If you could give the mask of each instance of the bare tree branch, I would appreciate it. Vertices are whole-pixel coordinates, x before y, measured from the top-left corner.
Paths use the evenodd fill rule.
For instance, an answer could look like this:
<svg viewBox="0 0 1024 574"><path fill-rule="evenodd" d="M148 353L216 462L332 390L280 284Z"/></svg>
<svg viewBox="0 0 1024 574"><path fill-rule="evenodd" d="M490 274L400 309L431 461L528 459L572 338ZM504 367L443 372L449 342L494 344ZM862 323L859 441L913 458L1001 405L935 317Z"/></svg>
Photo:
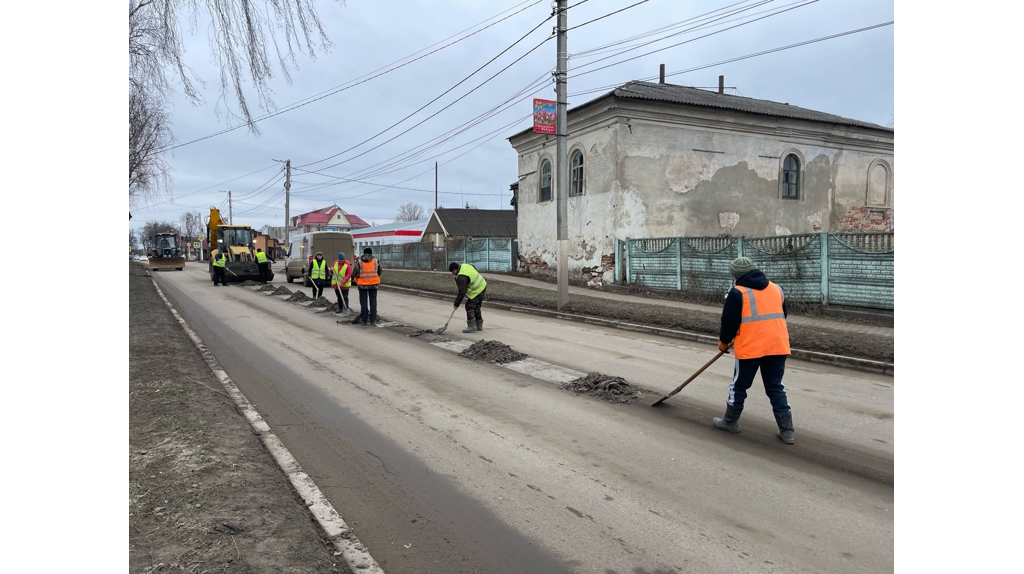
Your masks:
<svg viewBox="0 0 1024 574"><path fill-rule="evenodd" d="M425 208L421 205L411 202L401 206L395 219L396 222L421 220L426 217L426 213Z"/></svg>

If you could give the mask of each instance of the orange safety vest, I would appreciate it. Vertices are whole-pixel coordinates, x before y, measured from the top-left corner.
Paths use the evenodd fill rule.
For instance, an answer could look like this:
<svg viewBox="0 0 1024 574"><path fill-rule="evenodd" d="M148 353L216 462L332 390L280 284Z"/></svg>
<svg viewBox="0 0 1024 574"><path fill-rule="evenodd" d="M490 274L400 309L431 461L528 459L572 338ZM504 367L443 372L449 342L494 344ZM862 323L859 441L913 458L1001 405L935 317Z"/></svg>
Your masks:
<svg viewBox="0 0 1024 574"><path fill-rule="evenodd" d="M788 331L783 310L784 295L779 285L769 282L769 286L762 290L757 290L740 286L734 287L741 293L743 300L740 329L734 341L734 351L736 359L750 359L776 355L787 355L791 353Z"/></svg>
<svg viewBox="0 0 1024 574"><path fill-rule="evenodd" d="M357 285L375 285L380 283L380 280L378 270L378 261L374 257L369 263L359 258L360 268L360 272L356 281Z"/></svg>

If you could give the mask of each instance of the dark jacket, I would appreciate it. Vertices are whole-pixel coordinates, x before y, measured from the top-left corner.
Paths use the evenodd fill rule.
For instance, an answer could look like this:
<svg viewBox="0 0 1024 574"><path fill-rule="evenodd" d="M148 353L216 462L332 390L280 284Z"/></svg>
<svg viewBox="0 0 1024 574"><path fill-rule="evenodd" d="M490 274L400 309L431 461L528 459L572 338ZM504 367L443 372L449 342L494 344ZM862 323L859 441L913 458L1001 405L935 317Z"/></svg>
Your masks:
<svg viewBox="0 0 1024 574"><path fill-rule="evenodd" d="M364 254L358 259L353 267L352 278L353 282L360 277L359 276L363 262L370 262L375 260L372 254ZM364 290L369 289L377 289L380 284L375 284L373 285L357 285L358 289ZM378 259L376 263L378 271L378 277L382 277L383 273L383 269Z"/></svg>
<svg viewBox="0 0 1024 574"><path fill-rule="evenodd" d="M740 327L742 317L743 299L742 293L734 286L728 293L726 299L721 320L720 337L721 342L728 344L735 338ZM736 281L736 285L756 290L764 290L769 285L769 281L762 271L756 269L745 274ZM785 300L783 300L783 314L788 317L788 312Z"/></svg>

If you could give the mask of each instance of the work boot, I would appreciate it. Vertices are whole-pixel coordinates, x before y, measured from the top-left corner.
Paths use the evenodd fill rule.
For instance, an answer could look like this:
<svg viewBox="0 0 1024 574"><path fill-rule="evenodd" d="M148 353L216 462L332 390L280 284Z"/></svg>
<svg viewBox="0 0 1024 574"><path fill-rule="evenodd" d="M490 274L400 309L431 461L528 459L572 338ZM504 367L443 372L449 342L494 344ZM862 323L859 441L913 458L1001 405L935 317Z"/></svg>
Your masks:
<svg viewBox="0 0 1024 574"><path fill-rule="evenodd" d="M777 436L786 444L795 444L794 428L793 425L791 412L782 413L776 412L774 413L779 429Z"/></svg>
<svg viewBox="0 0 1024 574"><path fill-rule="evenodd" d="M467 328L461 332L465 333L471 333L477 331L476 326L473 321L467 321Z"/></svg>
<svg viewBox="0 0 1024 574"><path fill-rule="evenodd" d="M477 331L482 331L483 322L482 319L480 320L476 320L475 326Z"/></svg>
<svg viewBox="0 0 1024 574"><path fill-rule="evenodd" d="M741 411L737 410L731 405L728 404L723 418L714 417L713 420L714 426L719 429L735 433L740 432L738 421Z"/></svg>

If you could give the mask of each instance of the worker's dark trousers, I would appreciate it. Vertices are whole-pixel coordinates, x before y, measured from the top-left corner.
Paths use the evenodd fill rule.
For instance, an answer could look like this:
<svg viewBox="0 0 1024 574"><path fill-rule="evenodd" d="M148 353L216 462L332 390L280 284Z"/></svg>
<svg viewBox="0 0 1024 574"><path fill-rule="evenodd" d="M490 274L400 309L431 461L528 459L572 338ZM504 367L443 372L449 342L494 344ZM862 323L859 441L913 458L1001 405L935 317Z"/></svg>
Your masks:
<svg viewBox="0 0 1024 574"><path fill-rule="evenodd" d="M360 318L361 323L366 324L369 320L369 323L375 323L377 316L377 289L359 289L360 305L361 305Z"/></svg>
<svg viewBox="0 0 1024 574"><path fill-rule="evenodd" d="M265 283L270 280L270 263L258 263L259 268L260 280L261 282Z"/></svg>
<svg viewBox="0 0 1024 574"><path fill-rule="evenodd" d="M314 299L318 299L322 295L324 287L327 283L326 280L319 279L311 280L313 284L312 291L312 295Z"/></svg>
<svg viewBox="0 0 1024 574"><path fill-rule="evenodd" d="M760 370L766 393L775 413L789 413L791 409L788 403L783 380L785 367L786 355L776 355L750 359L735 359L734 377L730 387L727 404L732 407L738 412L742 410L749 389L752 385L756 373Z"/></svg>
<svg viewBox="0 0 1024 574"><path fill-rule="evenodd" d="M481 308L485 298L486 288L474 298L467 300L465 306L466 314L468 322L478 321L482 321Z"/></svg>
<svg viewBox="0 0 1024 574"><path fill-rule="evenodd" d="M225 278L224 280L225 274L223 267L213 267L214 271L214 278L213 280L214 286L218 286L219 283L223 283L226 285Z"/></svg>
<svg viewBox="0 0 1024 574"><path fill-rule="evenodd" d="M334 289L338 300L338 309L350 308L349 301L349 289L342 289Z"/></svg>

